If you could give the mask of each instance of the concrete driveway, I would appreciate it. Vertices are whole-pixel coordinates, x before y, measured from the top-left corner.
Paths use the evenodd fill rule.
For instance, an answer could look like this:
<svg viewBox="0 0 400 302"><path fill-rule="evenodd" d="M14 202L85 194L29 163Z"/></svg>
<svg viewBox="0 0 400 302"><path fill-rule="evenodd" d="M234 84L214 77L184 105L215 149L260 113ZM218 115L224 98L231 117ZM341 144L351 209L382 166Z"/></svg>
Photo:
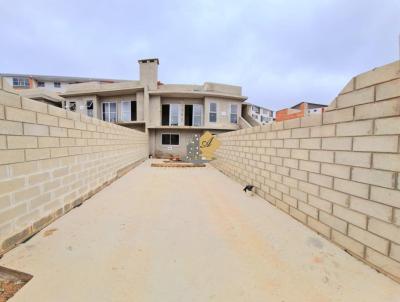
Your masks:
<svg viewBox="0 0 400 302"><path fill-rule="evenodd" d="M360 262L258 197L248 197L241 190L241 186L211 167L201 168L151 168L147 161L51 225L31 239L5 255L0 261L0 265L33 274L34 278L13 297L11 301L47 302L112 301L158 302L251 301L285 302L362 301L381 302L400 301L400 285Z"/></svg>

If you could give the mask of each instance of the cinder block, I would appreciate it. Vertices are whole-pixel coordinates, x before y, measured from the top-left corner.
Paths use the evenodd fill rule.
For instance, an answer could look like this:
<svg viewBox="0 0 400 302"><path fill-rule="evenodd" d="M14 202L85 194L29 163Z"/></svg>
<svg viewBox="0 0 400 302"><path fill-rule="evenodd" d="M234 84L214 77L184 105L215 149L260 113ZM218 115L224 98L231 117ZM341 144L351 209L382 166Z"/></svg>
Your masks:
<svg viewBox="0 0 400 302"><path fill-rule="evenodd" d="M50 150L51 158L61 157L68 156L68 148L64 147L60 147L62 148L51 148Z"/></svg>
<svg viewBox="0 0 400 302"><path fill-rule="evenodd" d="M326 225L311 217L309 217L307 221L308 226L320 234L328 238L332 237L330 233L331 231L330 227Z"/></svg>
<svg viewBox="0 0 400 302"><path fill-rule="evenodd" d="M359 105L355 107L355 120L365 119L369 119L383 117L395 116L400 115L400 99L392 99L394 100L384 101L363 105Z"/></svg>
<svg viewBox="0 0 400 302"><path fill-rule="evenodd" d="M308 128L294 128L296 129L292 129L292 133L291 137L294 138L308 138L310 135L310 129Z"/></svg>
<svg viewBox="0 0 400 302"><path fill-rule="evenodd" d="M38 171L38 163L36 162L21 162L23 163L18 163L10 165L11 173L11 175L15 177L16 176L26 175L34 173ZM21 152L23 153L22 149Z"/></svg>
<svg viewBox="0 0 400 302"><path fill-rule="evenodd" d="M355 105L369 103L374 102L374 87L369 87L363 89L357 90L344 94L338 96L337 99L337 108L349 107Z"/></svg>
<svg viewBox="0 0 400 302"><path fill-rule="evenodd" d="M361 74L357 76L355 85L355 89L359 89L365 87L388 81L394 79L398 78L399 74L398 60L395 62L381 66L367 72Z"/></svg>
<svg viewBox="0 0 400 302"><path fill-rule="evenodd" d="M48 172L42 172L44 173L39 173L32 175L28 177L28 183L31 185L35 185L41 183L42 183L49 180L50 178L50 176Z"/></svg>
<svg viewBox="0 0 400 302"><path fill-rule="evenodd" d="M355 81L353 77L344 87L339 94L343 94L354 90L355 85Z"/></svg>
<svg viewBox="0 0 400 302"><path fill-rule="evenodd" d="M340 164L352 166L363 167L367 167L368 169L371 165L371 153L359 152L344 152L339 151L335 152L335 163Z"/></svg>
<svg viewBox="0 0 400 302"><path fill-rule="evenodd" d="M286 194L283 194L282 198L284 202L292 207L297 207L297 199L294 198Z"/></svg>
<svg viewBox="0 0 400 302"><path fill-rule="evenodd" d="M48 108L48 113L51 115L59 117L64 118L68 115L66 115L66 110L62 108L60 108L53 106L49 105Z"/></svg>
<svg viewBox="0 0 400 302"><path fill-rule="evenodd" d="M314 184L309 183L307 182L299 181L298 188L304 192L318 196L319 194L319 186Z"/></svg>
<svg viewBox="0 0 400 302"><path fill-rule="evenodd" d="M315 207L326 212L331 213L332 211L332 203L330 202L314 196L313 195L309 195L308 200L310 205Z"/></svg>
<svg viewBox="0 0 400 302"><path fill-rule="evenodd" d="M287 213L289 213L289 205L282 201L278 199L276 201L276 206L280 209Z"/></svg>
<svg viewBox="0 0 400 302"><path fill-rule="evenodd" d="M291 196L297 199L298 200L305 202L307 202L307 193L301 191L295 188L291 188L290 191L290 196Z"/></svg>
<svg viewBox="0 0 400 302"><path fill-rule="evenodd" d="M357 212L340 206L334 204L333 207L333 215L350 223L354 225L356 225L364 229L366 229L367 223L367 216L363 214Z"/></svg>
<svg viewBox="0 0 400 302"><path fill-rule="evenodd" d="M367 247L366 254L366 260L378 267L382 269L392 275L397 277L398 279L400 276L400 262L398 262L386 256L385 256L378 252L374 251L374 250Z"/></svg>
<svg viewBox="0 0 400 302"><path fill-rule="evenodd" d="M334 189L348 194L364 198L368 198L368 190L369 186L366 184L361 183L353 181L346 180L338 178L334 178Z"/></svg>
<svg viewBox="0 0 400 302"><path fill-rule="evenodd" d="M396 182L395 176L396 176L394 172L371 169L362 168L354 167L352 171L352 180L360 182L365 183L376 185L389 188L394 188L395 186L395 180Z"/></svg>
<svg viewBox="0 0 400 302"><path fill-rule="evenodd" d="M0 105L0 119L5 119L4 105Z"/></svg>
<svg viewBox="0 0 400 302"><path fill-rule="evenodd" d="M67 129L65 128L54 127L50 127L50 136L57 137L67 137L68 135Z"/></svg>
<svg viewBox="0 0 400 302"><path fill-rule="evenodd" d="M290 207L289 214L297 220L305 224L306 224L307 219L307 215L302 212L298 210L293 207Z"/></svg>
<svg viewBox="0 0 400 302"><path fill-rule="evenodd" d="M342 122L353 121L354 109L353 107L348 107L350 108L340 109L323 113L323 124L334 124Z"/></svg>
<svg viewBox="0 0 400 302"><path fill-rule="evenodd" d="M302 116L300 123L302 128L306 127L317 126L322 125L322 114L315 114L303 117Z"/></svg>
<svg viewBox="0 0 400 302"><path fill-rule="evenodd" d="M311 150L310 153L310 160L315 161L322 162L333 163L334 159L334 152L332 151L319 151Z"/></svg>
<svg viewBox="0 0 400 302"><path fill-rule="evenodd" d="M336 132L337 136L355 136L372 135L373 133L373 120L366 120L364 121L358 121L346 123L343 123L337 124Z"/></svg>
<svg viewBox="0 0 400 302"><path fill-rule="evenodd" d="M0 164L6 164L22 162L24 161L24 150L0 150Z"/></svg>
<svg viewBox="0 0 400 302"><path fill-rule="evenodd" d="M283 122L284 126L284 129L286 129L299 128L300 126L300 118L296 118L294 119L286 120Z"/></svg>
<svg viewBox="0 0 400 302"><path fill-rule="evenodd" d="M319 174L313 173L309 173L309 182L323 187L332 188L333 186L333 177Z"/></svg>
<svg viewBox="0 0 400 302"><path fill-rule="evenodd" d="M38 113L37 114L37 123L39 124L53 126L58 126L58 118L54 116L46 114Z"/></svg>
<svg viewBox="0 0 400 302"><path fill-rule="evenodd" d="M8 148L11 149L18 149L33 148L37 148L38 144L37 141L37 137L27 136L8 136L7 139Z"/></svg>
<svg viewBox="0 0 400 302"><path fill-rule="evenodd" d="M66 128L74 128L74 120L67 119L61 118L59 118L59 127Z"/></svg>
<svg viewBox="0 0 400 302"><path fill-rule="evenodd" d="M0 90L0 104L7 106L9 106L21 108L21 97L17 94L11 93L4 91Z"/></svg>
<svg viewBox="0 0 400 302"><path fill-rule="evenodd" d="M34 160L45 159L50 158L50 149L46 148L44 149L26 149L25 152L26 159L27 161Z"/></svg>
<svg viewBox="0 0 400 302"><path fill-rule="evenodd" d="M374 218L370 218L369 221L368 225L368 229L369 231L378 235L385 238L395 242L395 243L400 244L400 227L393 224L387 223Z"/></svg>
<svg viewBox="0 0 400 302"><path fill-rule="evenodd" d="M325 212L321 211L320 210L319 216L319 220L323 223L340 232L344 234L346 234L347 230L347 222L344 221L340 219Z"/></svg>
<svg viewBox="0 0 400 302"><path fill-rule="evenodd" d="M47 113L47 104L41 102L26 98L22 97L22 108L27 110L44 113Z"/></svg>
<svg viewBox="0 0 400 302"><path fill-rule="evenodd" d="M284 148L299 148L299 139L284 139Z"/></svg>
<svg viewBox="0 0 400 302"><path fill-rule="evenodd" d="M286 167L292 168L294 169L298 169L299 165L298 160L296 159L284 158L283 166L284 165Z"/></svg>
<svg viewBox="0 0 400 302"><path fill-rule="evenodd" d="M375 125L374 132L376 135L391 134L400 134L400 117L393 117L389 118L375 119Z"/></svg>
<svg viewBox="0 0 400 302"><path fill-rule="evenodd" d="M350 202L350 208L365 214L369 216L377 218L384 221L391 222L392 220L392 208L388 206L382 204L352 196L351 195Z"/></svg>
<svg viewBox="0 0 400 302"><path fill-rule="evenodd" d="M313 127L311 129L311 137L328 137L335 136L335 133L336 125L334 124L330 125L326 125Z"/></svg>
<svg viewBox="0 0 400 302"><path fill-rule="evenodd" d="M303 139L300 139L300 148L303 149L320 149L321 147L321 139L319 138L307 138Z"/></svg>
<svg viewBox="0 0 400 302"><path fill-rule="evenodd" d="M321 174L332 176L345 179L350 179L350 167L348 166L334 164L322 163L321 166Z"/></svg>
<svg viewBox="0 0 400 302"><path fill-rule="evenodd" d="M391 81L377 85L376 88L376 100L379 101L400 96L400 79L396 79Z"/></svg>
<svg viewBox="0 0 400 302"><path fill-rule="evenodd" d="M300 160L300 162L299 169L301 170L318 173L320 172L320 164L319 162L309 161Z"/></svg>
<svg viewBox="0 0 400 302"><path fill-rule="evenodd" d="M318 215L318 209L305 203L301 201L298 201L298 209L302 212L308 215L317 219Z"/></svg>
<svg viewBox="0 0 400 302"><path fill-rule="evenodd" d="M34 186L34 187L27 188L20 191L14 193L14 199L16 203L18 203L22 201L27 201L25 200L31 199L39 195L40 193L40 189L38 186Z"/></svg>
<svg viewBox="0 0 400 302"><path fill-rule="evenodd" d="M27 208L26 204L21 204L14 207L0 213L0 221L4 224L10 221L15 219L15 218L23 215L27 213Z"/></svg>
<svg viewBox="0 0 400 302"><path fill-rule="evenodd" d="M10 195L7 195L0 197L0 209L1 211L7 208L11 207L11 200ZM1 235L1 231L0 233Z"/></svg>
<svg viewBox="0 0 400 302"><path fill-rule="evenodd" d="M391 243L390 256L391 258L395 259L395 260L400 262L400 245L397 245L393 243Z"/></svg>
<svg viewBox="0 0 400 302"><path fill-rule="evenodd" d="M361 151L382 152L397 152L398 146L398 136L367 136L363 137L353 137L353 151Z"/></svg>
<svg viewBox="0 0 400 302"><path fill-rule="evenodd" d="M57 147L59 147L59 138L53 137L39 137L38 140L39 144L39 148Z"/></svg>
<svg viewBox="0 0 400 302"><path fill-rule="evenodd" d="M341 233L334 230L332 230L332 240L344 248L359 256L363 258L364 256L364 245L345 235Z"/></svg>
<svg viewBox="0 0 400 302"><path fill-rule="evenodd" d="M21 109L12 107L5 107L6 119L12 121L26 122L31 123L35 123L36 121L36 113L31 111Z"/></svg>
<svg viewBox="0 0 400 302"><path fill-rule="evenodd" d="M1 195L6 194L12 192L14 192L23 188L25 184L25 179L23 178L13 178L15 179L3 180L5 181L0 181L0 193Z"/></svg>
<svg viewBox="0 0 400 302"><path fill-rule="evenodd" d="M296 159L300 159L307 160L309 159L309 152L308 150L298 149L295 149L291 150L291 157Z"/></svg>
<svg viewBox="0 0 400 302"><path fill-rule="evenodd" d="M45 125L29 124L24 123L23 126L24 131L24 135L39 136L49 136L49 127Z"/></svg>
<svg viewBox="0 0 400 302"><path fill-rule="evenodd" d="M330 137L328 138L322 138L322 149L327 150L335 150L348 151L352 149L352 138L350 137Z"/></svg>
<svg viewBox="0 0 400 302"><path fill-rule="evenodd" d="M388 253L389 245L389 241L375 235L369 232L359 228L350 224L349 226L348 235L354 239L382 253L387 255Z"/></svg>

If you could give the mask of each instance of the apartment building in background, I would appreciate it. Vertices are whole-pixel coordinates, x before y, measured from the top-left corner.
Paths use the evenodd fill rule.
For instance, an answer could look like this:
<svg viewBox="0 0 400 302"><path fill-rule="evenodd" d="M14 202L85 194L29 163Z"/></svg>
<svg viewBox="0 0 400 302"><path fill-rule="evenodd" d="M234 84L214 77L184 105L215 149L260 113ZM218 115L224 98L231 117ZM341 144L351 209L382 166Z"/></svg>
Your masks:
<svg viewBox="0 0 400 302"><path fill-rule="evenodd" d="M110 122L147 132L149 136L150 148L150 154L157 157L184 156L186 152L186 147L194 135L209 131L214 134L240 129L245 123L241 115L242 105L246 98L242 93L241 87L230 85L207 82L201 85L167 84L161 83L158 78L159 59L155 58L139 60L140 79L136 81L126 81L110 83L97 81L75 84L69 84L60 95L65 99L65 106L68 110L79 112Z"/></svg>
<svg viewBox="0 0 400 302"><path fill-rule="evenodd" d="M287 108L277 111L275 117L276 121L280 121L297 118L311 115L316 114L322 114L322 113L327 105L314 103L305 102L301 102L290 108Z"/></svg>
<svg viewBox="0 0 400 302"><path fill-rule="evenodd" d="M242 105L242 114L245 119L254 126L261 125L263 125L274 122L273 112L274 113L272 110L253 104L246 102L245 101Z"/></svg>
<svg viewBox="0 0 400 302"><path fill-rule="evenodd" d="M4 73L0 73L0 77L4 78L7 83L11 87L16 90L27 89L36 89L36 88L48 90L56 92L63 92L68 85L73 84L89 82L95 81L100 82L109 83L120 82L124 80L94 78L80 77L58 76L40 75L22 74Z"/></svg>

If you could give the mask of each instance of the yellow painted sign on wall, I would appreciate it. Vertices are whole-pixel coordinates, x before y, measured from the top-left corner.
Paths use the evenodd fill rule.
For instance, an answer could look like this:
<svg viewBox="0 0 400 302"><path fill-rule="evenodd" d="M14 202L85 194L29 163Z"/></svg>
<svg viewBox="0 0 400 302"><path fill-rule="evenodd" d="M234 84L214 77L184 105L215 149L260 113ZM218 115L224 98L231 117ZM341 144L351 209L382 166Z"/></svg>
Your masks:
<svg viewBox="0 0 400 302"><path fill-rule="evenodd" d="M212 160L215 150L219 147L221 143L218 140L215 135L213 135L208 131L207 131L200 137L200 141L199 144L202 157L208 160Z"/></svg>

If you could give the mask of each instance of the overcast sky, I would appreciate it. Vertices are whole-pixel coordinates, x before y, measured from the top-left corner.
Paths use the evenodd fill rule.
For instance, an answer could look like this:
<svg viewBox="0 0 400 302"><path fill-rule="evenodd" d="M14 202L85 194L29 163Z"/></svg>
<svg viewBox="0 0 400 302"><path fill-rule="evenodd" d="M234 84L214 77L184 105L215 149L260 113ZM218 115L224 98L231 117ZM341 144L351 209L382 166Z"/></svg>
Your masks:
<svg viewBox="0 0 400 302"><path fill-rule="evenodd" d="M159 77L163 83L190 83L199 84L210 81L241 85L250 102L274 109L284 108L304 100L328 104L353 75L396 60L399 56L398 35L400 31L400 0L327 0L301 1L267 0L241 1L237 0L129 1L74 0L62 1L18 1L0 0L0 72L79 76L130 79L138 79L138 58L155 57L160 58Z"/></svg>

